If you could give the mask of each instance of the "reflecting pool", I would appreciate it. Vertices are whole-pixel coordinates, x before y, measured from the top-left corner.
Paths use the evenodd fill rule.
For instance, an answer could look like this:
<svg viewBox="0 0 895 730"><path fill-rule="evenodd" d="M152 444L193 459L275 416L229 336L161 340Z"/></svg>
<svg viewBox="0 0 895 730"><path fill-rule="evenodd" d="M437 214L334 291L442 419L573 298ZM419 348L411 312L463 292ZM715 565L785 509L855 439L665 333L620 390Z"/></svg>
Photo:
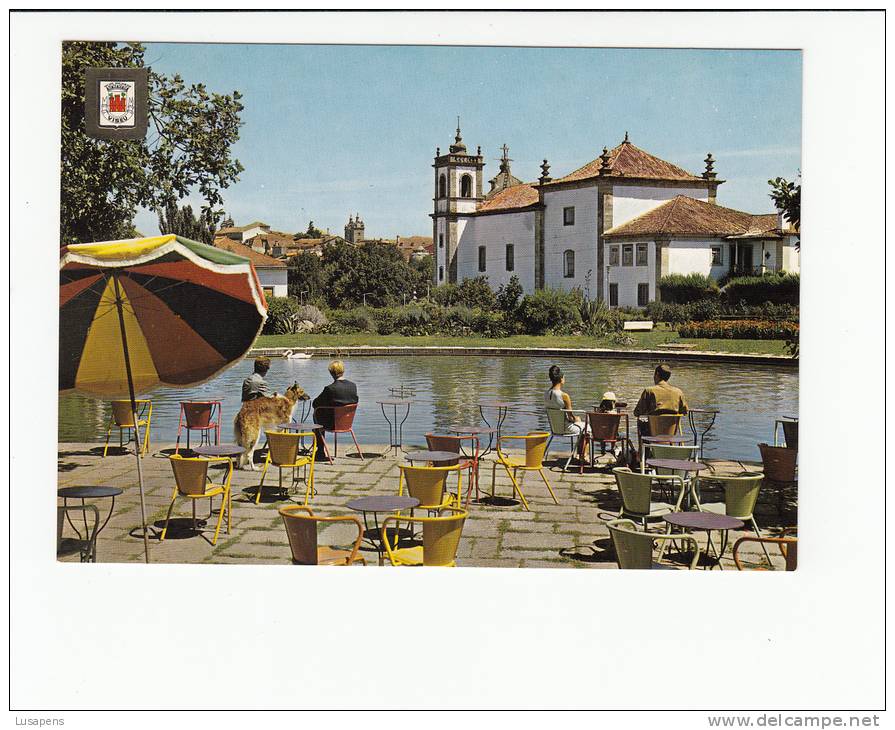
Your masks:
<svg viewBox="0 0 895 730"><path fill-rule="evenodd" d="M551 364L559 364L566 376L566 389L578 409L597 403L604 391L610 390L633 408L642 389L651 383L655 361L575 358L559 359L525 356L452 356L355 357L346 359L346 377L356 382L361 400L354 426L360 443L387 443L389 430L376 401L393 397L388 389L402 384L415 390L411 412L404 426L404 444L423 442L426 431L444 433L449 426L481 424L478 401L498 399L526 404L509 412L504 433L520 433L548 426L542 402L549 383L547 372ZM786 366L681 362L673 364L672 384L682 388L691 407L720 410L716 423L706 440L705 452L707 457L759 460L757 442L773 440L774 419L784 415L798 415L798 370ZM240 406L241 383L252 371L252 360L244 360L208 383L186 389L160 388L140 396L153 399L152 439L156 446L175 442L180 400L220 400L223 404L222 440L233 441L232 422ZM95 442L104 440L110 412L108 403L79 394L66 394L59 399L59 441ZM296 381L314 398L330 380L326 358L316 357L308 360L274 359L266 380L279 394Z"/></svg>

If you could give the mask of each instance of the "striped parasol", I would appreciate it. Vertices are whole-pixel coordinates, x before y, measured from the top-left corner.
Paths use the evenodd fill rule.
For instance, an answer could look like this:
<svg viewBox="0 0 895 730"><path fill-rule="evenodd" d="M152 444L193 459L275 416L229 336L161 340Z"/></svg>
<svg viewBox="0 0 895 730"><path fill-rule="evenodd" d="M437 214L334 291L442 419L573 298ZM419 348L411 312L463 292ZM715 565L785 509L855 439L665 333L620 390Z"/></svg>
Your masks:
<svg viewBox="0 0 895 730"><path fill-rule="evenodd" d="M264 325L267 303L251 262L236 254L174 235L63 246L60 261L60 317L59 390L75 389L97 395L129 394L136 424L135 393L145 391L160 384L181 387L205 381L245 356ZM135 429L144 541L147 563L149 555L145 513L139 430Z"/></svg>
<svg viewBox="0 0 895 730"><path fill-rule="evenodd" d="M128 394L129 387L116 302L120 295L134 389L142 392L159 384L183 386L205 381L245 355L263 326L266 314L266 301L250 261L235 254L173 235L130 240L72 245L61 250L60 293L60 390L76 389L98 395Z"/></svg>

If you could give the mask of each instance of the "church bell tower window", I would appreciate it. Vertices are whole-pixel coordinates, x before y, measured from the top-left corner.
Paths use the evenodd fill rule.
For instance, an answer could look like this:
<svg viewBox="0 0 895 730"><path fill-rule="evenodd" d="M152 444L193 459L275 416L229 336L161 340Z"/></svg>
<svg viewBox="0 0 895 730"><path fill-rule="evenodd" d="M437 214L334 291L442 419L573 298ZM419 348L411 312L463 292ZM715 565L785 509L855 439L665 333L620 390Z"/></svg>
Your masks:
<svg viewBox="0 0 895 730"><path fill-rule="evenodd" d="M468 174L464 174L461 179L461 190L460 195L464 198L468 198L472 197L472 176Z"/></svg>

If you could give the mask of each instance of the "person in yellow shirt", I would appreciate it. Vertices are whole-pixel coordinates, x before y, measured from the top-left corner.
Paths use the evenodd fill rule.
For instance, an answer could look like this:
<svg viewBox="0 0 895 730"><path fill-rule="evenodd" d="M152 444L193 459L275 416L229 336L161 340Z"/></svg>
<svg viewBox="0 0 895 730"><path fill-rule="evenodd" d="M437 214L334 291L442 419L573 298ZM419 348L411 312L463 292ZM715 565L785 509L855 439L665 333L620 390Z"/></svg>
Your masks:
<svg viewBox="0 0 895 730"><path fill-rule="evenodd" d="M634 413L635 417L655 415L674 414L687 414L688 406L682 390L667 383L671 376L671 368L664 363L657 366L654 372L654 386L647 388L643 391L635 408ZM649 426L648 421L638 421L638 427L640 435L649 435Z"/></svg>

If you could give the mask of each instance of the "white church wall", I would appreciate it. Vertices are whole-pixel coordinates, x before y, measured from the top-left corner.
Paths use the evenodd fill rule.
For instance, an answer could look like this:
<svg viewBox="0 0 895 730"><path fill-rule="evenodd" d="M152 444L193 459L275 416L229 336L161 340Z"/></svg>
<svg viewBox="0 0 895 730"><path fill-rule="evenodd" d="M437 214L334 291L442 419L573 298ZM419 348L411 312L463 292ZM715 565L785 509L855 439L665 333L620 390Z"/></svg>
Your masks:
<svg viewBox="0 0 895 730"><path fill-rule="evenodd" d="M598 200L596 186L586 188L558 190L545 193L544 272L545 287L568 290L587 287L592 298L596 297L597 290L596 277L600 275L597 269L597 206ZM575 252L574 277L566 278L564 274L564 254L567 249ZM568 207L575 207L574 225L564 225L564 209Z"/></svg>
<svg viewBox="0 0 895 730"><path fill-rule="evenodd" d="M604 262L610 261L610 248L617 245L619 252L618 265L609 266L608 279L604 269L604 283L607 304L609 300L609 284L618 284L618 306L634 307L638 306L638 285L646 283L649 287L649 301L653 301L656 297L655 286L655 246L653 241L645 238L636 240L627 239L604 243ZM644 244L647 248L647 265L637 265L637 247ZM632 265L628 266L622 264L624 258L622 252L623 246L632 246Z"/></svg>
<svg viewBox="0 0 895 730"><path fill-rule="evenodd" d="M532 293L535 288L534 257L535 237L535 214L532 210L511 213L477 216L466 219L458 251L458 282L479 276L487 276L490 287L496 291L499 286L506 284L514 274L518 277L526 294ZM509 243L514 246L514 266L512 271L506 270L506 247ZM478 246L486 246L486 268L484 272L479 271Z"/></svg>
<svg viewBox="0 0 895 730"><path fill-rule="evenodd" d="M614 185L613 192L612 226L615 227L635 218L679 195L683 195L704 201L708 201L708 193L707 189L626 186Z"/></svg>

